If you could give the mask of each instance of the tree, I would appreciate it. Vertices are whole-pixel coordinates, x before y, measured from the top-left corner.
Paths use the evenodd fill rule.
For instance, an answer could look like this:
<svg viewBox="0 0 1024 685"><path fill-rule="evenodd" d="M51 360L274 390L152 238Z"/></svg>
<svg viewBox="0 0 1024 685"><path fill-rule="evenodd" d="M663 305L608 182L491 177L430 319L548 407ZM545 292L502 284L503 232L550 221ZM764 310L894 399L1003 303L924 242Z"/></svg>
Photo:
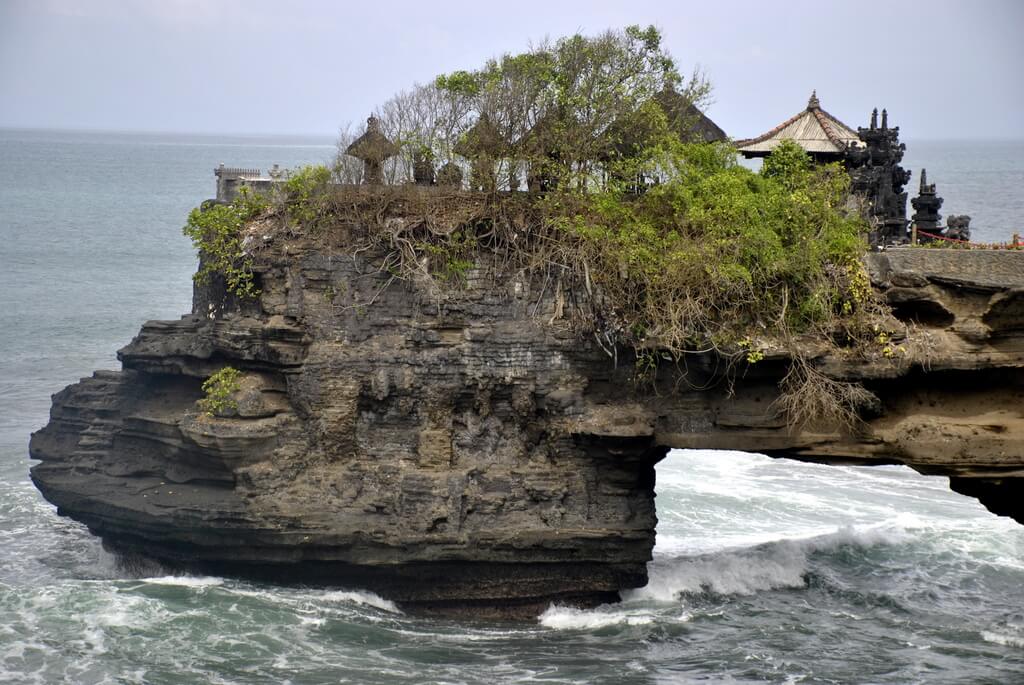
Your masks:
<svg viewBox="0 0 1024 685"><path fill-rule="evenodd" d="M416 157L427 154L439 163L454 162L469 176L471 160L459 159L456 148L466 149L465 138L484 114L496 129L503 144L501 153L493 160L500 190L518 186L523 171L546 190L557 186L582 188L602 186L610 177L636 176L635 166L672 130L659 104L659 97L669 92L690 104L703 102L710 88L697 71L684 83L656 28L632 26L620 31L610 30L592 38L578 34L551 42L547 40L518 55L506 54L490 60L480 69L440 75L435 81L397 94L375 111L383 131L402 151L385 165L385 179L392 184L411 181ZM627 133L633 137L627 146L620 139ZM636 140L637 131L643 131L643 140ZM339 167L346 167L339 155Z"/></svg>
<svg viewBox="0 0 1024 685"><path fill-rule="evenodd" d="M660 31L653 27L630 26L621 31L607 31L593 38L577 34L551 43L546 41L527 52L491 60L478 71L460 71L438 77L435 83L440 91L470 101L474 116L486 113L501 131L508 145L505 164L524 164L549 187L589 187L602 184L617 132L616 123L643 112L661 92L676 90L691 103L701 102L710 89L698 72L685 85L670 55L662 48ZM648 132L652 140L667 134L667 123L662 116Z"/></svg>

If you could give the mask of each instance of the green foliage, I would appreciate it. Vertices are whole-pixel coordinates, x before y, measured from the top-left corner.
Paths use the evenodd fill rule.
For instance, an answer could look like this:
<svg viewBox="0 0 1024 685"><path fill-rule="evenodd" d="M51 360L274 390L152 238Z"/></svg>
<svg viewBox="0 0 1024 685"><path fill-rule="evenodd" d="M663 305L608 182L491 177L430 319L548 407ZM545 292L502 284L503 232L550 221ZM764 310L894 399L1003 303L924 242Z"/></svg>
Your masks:
<svg viewBox="0 0 1024 685"><path fill-rule="evenodd" d="M213 416L231 411L237 410L238 406L233 396L240 388L241 371L230 366L225 366L207 379L201 386L205 396L197 402L201 410L209 416Z"/></svg>
<svg viewBox="0 0 1024 685"><path fill-rule="evenodd" d="M447 75L439 75L435 80L435 84L438 89L452 93L461 95L474 96L478 94L480 90L480 80L477 75L463 70L459 70Z"/></svg>
<svg viewBox="0 0 1024 685"><path fill-rule="evenodd" d="M487 113L517 161L526 165L534 176L544 176L550 185L592 185L601 179L595 163L613 157L621 163L632 158L663 137L668 127L653 98L664 91L681 87L683 81L671 56L664 49L660 32L654 27L631 26L621 31L610 31L591 37L577 34L537 46L529 52L492 59L479 71L457 71L437 78L432 85L444 95L465 99L469 110L455 113L462 126L470 126L475 119L470 112ZM696 74L680 95L689 102L700 101L709 89ZM415 139L430 142L432 136L426 132ZM619 176L629 176L628 171L619 170Z"/></svg>
<svg viewBox="0 0 1024 685"><path fill-rule="evenodd" d="M748 331L766 331L782 339L815 326L828 327L839 317L850 315L865 296L858 259L864 249L862 221L841 211L849 179L838 167L813 168L785 159L760 176L737 164L734 152L725 145L676 144L663 149L650 151L662 176L659 183L638 196L616 186L583 194L564 192L545 198L549 218L561 228L582 239L580 257L611 307L622 336L629 341L631 331L643 331L643 339L630 340L636 345L656 341L660 347L679 353L744 339ZM747 361L758 362L764 355L747 348Z"/></svg>
<svg viewBox="0 0 1024 685"><path fill-rule="evenodd" d="M201 256L200 267L192 279L199 284L208 284L212 276L219 275L224 278L228 292L242 299L252 299L259 295L253 271L253 257L242 248L242 231L246 224L259 217L274 214L283 219L286 224L311 231L319 228L325 219L331 215L330 192L331 171L324 166L307 166L291 171L283 185L274 192L271 198L243 187L234 201L228 204L215 204L193 209L182 232L190 238Z"/></svg>
<svg viewBox="0 0 1024 685"><path fill-rule="evenodd" d="M246 223L267 211L269 204L265 198L243 188L236 200L228 205L217 204L192 210L183 231L200 253L200 268L192 278L199 284L207 284L215 273L225 278L227 290L239 298L250 299L258 295L259 291L255 284L252 258L241 248L241 230Z"/></svg>
<svg viewBox="0 0 1024 685"><path fill-rule="evenodd" d="M313 230L319 228L325 217L329 214L328 191L331 180L331 170L322 165L308 165L290 172L284 186L283 209L289 223L302 228Z"/></svg>
<svg viewBox="0 0 1024 685"><path fill-rule="evenodd" d="M650 350L643 349L637 351L634 364L634 380L640 382L648 381L654 378L657 371L658 361L656 353Z"/></svg>
<svg viewBox="0 0 1024 685"><path fill-rule="evenodd" d="M776 179L788 188L794 189L807 183L807 179L812 171L812 162L809 155L797 144L790 140L783 140L764 161L761 172L764 177Z"/></svg>

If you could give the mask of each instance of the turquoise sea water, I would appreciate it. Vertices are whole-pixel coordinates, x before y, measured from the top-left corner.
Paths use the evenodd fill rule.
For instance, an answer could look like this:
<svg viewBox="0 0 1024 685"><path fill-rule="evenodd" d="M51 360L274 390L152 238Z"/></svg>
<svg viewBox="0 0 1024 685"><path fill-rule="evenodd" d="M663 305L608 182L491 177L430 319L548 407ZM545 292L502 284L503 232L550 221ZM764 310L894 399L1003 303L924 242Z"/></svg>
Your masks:
<svg viewBox="0 0 1024 685"><path fill-rule="evenodd" d="M27 434L45 424L50 394L99 368L118 368L114 354L148 318L175 318L189 309L195 256L179 229L189 209L213 194L215 164L262 167L324 161L333 155L333 141L0 131L0 683L73 683L675 683L679 682L878 683L1024 683L1024 528L950 492L944 479L923 477L901 467L822 467L739 453L692 451L674 453L658 467L658 540L649 587L628 593L623 603L586 612L553 606L535 622L520 624L442 621L405 616L387 601L356 588L321 590L286 589L223 578L177 576L159 567L124 569L79 524L60 518L28 482ZM971 213L981 240L1005 240L1024 214L1024 143L971 144L908 142L907 168L924 166L947 200L944 213Z"/></svg>

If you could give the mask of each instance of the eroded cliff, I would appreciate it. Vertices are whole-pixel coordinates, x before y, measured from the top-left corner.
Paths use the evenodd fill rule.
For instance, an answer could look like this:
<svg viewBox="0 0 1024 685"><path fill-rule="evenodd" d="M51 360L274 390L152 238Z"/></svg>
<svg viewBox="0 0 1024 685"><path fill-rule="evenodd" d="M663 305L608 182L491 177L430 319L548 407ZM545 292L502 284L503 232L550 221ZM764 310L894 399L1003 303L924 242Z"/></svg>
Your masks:
<svg viewBox="0 0 1024 685"><path fill-rule="evenodd" d="M789 427L774 406L789 360L781 350L723 383L717 358L701 354L661 369L651 383L636 385L632 358L611 359L601 346L577 335L563 316L572 293L544 280L487 268L470 270L465 285L439 290L435 283L399 280L379 268L379 254L337 252L309 240L260 235L258 301L242 305L225 298L221 283L197 289L193 312L177 322L149 322L120 354L122 372L99 372L55 395L49 424L31 437L32 480L61 513L83 522L113 548L177 564L288 581L312 581L369 588L406 605L430 610L528 614L556 601L590 604L615 599L619 590L644 585L655 536L655 465L671 447L732 448L827 462L904 463L924 473L950 475L953 489L977 497L994 512L1024 518L1024 253L899 250L867 256L872 282L916 333L895 359L808 351L813 364L831 378L861 381L880 401L852 433L827 426ZM203 380L227 364L245 372L235 415L210 417L196 409Z"/></svg>

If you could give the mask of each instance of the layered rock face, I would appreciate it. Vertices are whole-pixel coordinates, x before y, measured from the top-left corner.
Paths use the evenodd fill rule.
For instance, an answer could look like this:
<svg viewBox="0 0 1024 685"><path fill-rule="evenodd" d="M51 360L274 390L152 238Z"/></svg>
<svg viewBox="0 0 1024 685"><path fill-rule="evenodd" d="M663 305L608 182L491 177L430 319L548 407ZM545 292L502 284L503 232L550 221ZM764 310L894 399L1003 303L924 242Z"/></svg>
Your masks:
<svg viewBox="0 0 1024 685"><path fill-rule="evenodd" d="M921 329L925 345L899 360L822 357L816 363L832 378L861 380L881 399L879 408L854 435L812 426L793 431L772 407L787 360L771 355L730 384L716 382L718 362L707 355L688 360L682 385L679 366L666 365L652 384L636 385L632 358L611 359L599 343L578 337L567 320L572 295L555 280L472 270L463 286L439 290L433 283L398 281L378 267L380 255L336 253L305 241L268 238L260 250L260 301L239 306L216 285L196 290L193 314L173 322L149 322L120 354L122 372L99 372L55 395L49 424L31 437L32 479L59 512L82 522L114 549L193 568L296 582L317 582L370 588L409 607L437 611L527 615L557 601L586 605L615 599L619 590L644 585L655 536L655 465L671 447L733 448L828 462L905 463L922 472L950 475L953 489L976 496L994 511L1024 519L1024 254L906 250L868 256L872 278L903 318ZM245 372L234 416L210 417L196 409L203 380L227 364Z"/></svg>

